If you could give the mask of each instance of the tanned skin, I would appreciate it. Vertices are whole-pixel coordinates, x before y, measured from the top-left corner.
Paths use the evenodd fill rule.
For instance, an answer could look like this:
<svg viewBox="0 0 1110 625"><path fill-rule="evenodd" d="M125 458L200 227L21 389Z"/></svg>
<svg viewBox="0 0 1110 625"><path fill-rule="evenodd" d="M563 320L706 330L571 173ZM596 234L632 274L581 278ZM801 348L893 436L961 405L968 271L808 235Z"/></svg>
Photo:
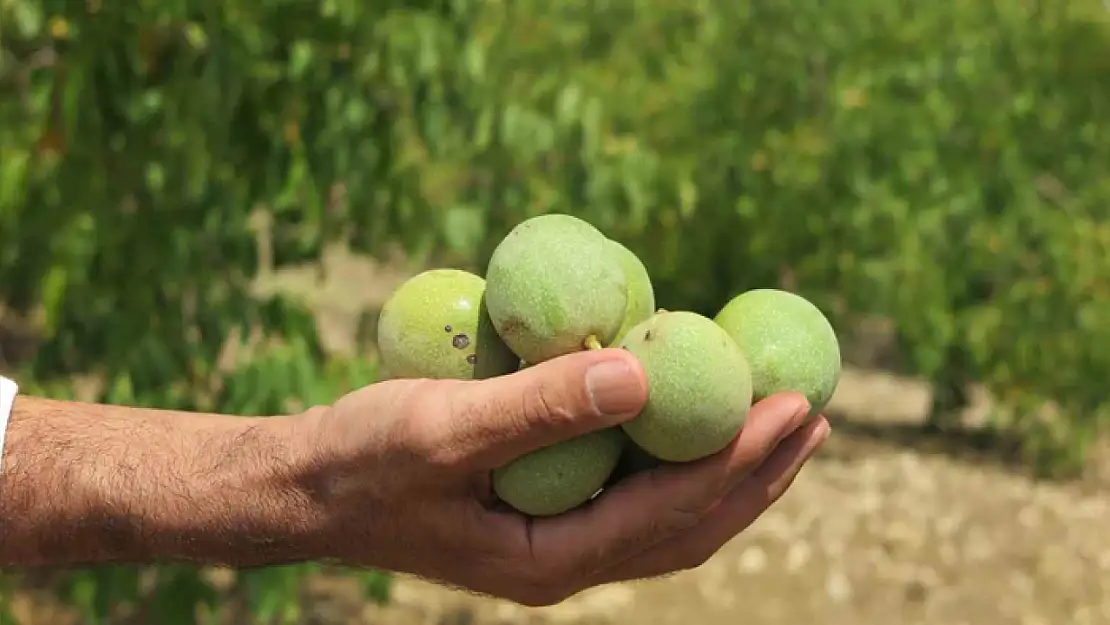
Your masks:
<svg viewBox="0 0 1110 625"><path fill-rule="evenodd" d="M560 515L531 519L503 505L493 494L489 472L529 452L601 428L614 427L638 415L648 397L647 378L636 358L623 349L601 349L572 354L489 380L389 380L357 389L330 405L290 416L248 417L188 413L17 397L9 425L0 474L0 565L4 570L97 564L177 562L240 567L318 561L403 572L529 605L551 605L594 585L663 575L700 565L778 499L830 431L824 417L809 419L806 399L796 392L777 395L752 405L742 431L723 451L696 462L652 468L621 479L592 501Z"/></svg>
<svg viewBox="0 0 1110 625"><path fill-rule="evenodd" d="M10 421L0 482L0 567L71 566L98 563L143 563L166 560L246 566L318 557L319 520L306 478L314 474L304 453L290 444L295 418L242 418L58 401L19 395Z"/></svg>

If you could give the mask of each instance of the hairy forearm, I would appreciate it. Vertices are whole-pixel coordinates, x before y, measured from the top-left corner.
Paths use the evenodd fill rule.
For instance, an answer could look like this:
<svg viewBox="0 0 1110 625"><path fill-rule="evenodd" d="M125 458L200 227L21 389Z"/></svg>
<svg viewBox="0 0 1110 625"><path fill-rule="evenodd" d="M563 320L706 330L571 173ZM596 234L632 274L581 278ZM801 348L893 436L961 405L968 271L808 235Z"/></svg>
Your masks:
<svg viewBox="0 0 1110 625"><path fill-rule="evenodd" d="M310 485L311 462L297 441L300 422L296 417L242 418L18 397L9 427L0 477L0 568L170 561L247 566L318 558L319 516Z"/></svg>

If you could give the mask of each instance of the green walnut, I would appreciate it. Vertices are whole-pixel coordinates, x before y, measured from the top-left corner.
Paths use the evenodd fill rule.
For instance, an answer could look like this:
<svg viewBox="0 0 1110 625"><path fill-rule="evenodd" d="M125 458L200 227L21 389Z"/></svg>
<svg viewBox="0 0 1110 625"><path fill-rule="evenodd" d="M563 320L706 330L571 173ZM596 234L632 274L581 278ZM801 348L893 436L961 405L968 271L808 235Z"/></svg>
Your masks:
<svg viewBox="0 0 1110 625"><path fill-rule="evenodd" d="M641 413L621 426L633 442L650 455L667 462L688 462L709 456L725 448L737 435L745 422L752 401L752 384L749 366L745 356L724 330L707 317L688 311L660 311L631 329L620 344L638 358L646 374L649 385L649 397Z"/></svg>
<svg viewBox="0 0 1110 625"><path fill-rule="evenodd" d="M388 378L482 379L514 372L519 368L519 360L499 337L488 316L485 303L485 279L461 269L430 269L410 278L394 291L381 310L377 328L377 340L382 366Z"/></svg>
<svg viewBox="0 0 1110 625"><path fill-rule="evenodd" d="M774 289L757 289L742 293L731 300L716 315L715 320L733 339L744 353L752 369L753 393L757 400L778 392L793 391L802 393L809 400L811 417L823 410L831 398L839 382L842 366L840 347L836 333L825 315L810 301L795 293Z"/></svg>
<svg viewBox="0 0 1110 625"><path fill-rule="evenodd" d="M628 295L627 277L609 240L590 224L571 215L547 214L525 220L512 229L493 251L486 272L486 296L490 317L498 334L515 354L530 364L537 364L561 355L610 344L624 320Z"/></svg>
<svg viewBox="0 0 1110 625"><path fill-rule="evenodd" d="M520 457L493 471L492 477L494 492L503 501L522 513L533 516L552 516L568 511L590 500L604 485L616 466L626 441L625 435L616 428L604 428L542 448Z"/></svg>
<svg viewBox="0 0 1110 625"><path fill-rule="evenodd" d="M649 273L640 259L630 250L622 244L616 241L610 240L610 245L617 257L625 273L627 284L627 301L623 321L614 338L613 342L619 342L627 333L629 329L650 317L656 311L656 303L653 285Z"/></svg>

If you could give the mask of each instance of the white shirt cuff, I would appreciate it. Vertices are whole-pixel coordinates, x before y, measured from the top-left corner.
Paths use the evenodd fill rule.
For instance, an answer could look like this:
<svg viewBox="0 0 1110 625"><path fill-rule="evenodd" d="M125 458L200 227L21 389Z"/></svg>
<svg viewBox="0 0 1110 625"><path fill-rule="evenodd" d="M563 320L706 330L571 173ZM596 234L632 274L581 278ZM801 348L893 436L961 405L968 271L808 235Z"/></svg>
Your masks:
<svg viewBox="0 0 1110 625"><path fill-rule="evenodd" d="M18 390L18 386L15 381L2 376L0 376L0 469L2 469L3 463L4 444L8 427L8 423L11 415Z"/></svg>

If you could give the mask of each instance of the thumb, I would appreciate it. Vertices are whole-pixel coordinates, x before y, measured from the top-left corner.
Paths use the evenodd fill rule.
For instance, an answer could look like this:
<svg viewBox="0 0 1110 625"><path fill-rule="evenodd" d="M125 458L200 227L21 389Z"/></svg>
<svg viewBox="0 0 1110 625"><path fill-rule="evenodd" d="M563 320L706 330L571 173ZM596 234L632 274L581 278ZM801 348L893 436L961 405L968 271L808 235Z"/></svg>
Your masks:
<svg viewBox="0 0 1110 625"><path fill-rule="evenodd" d="M598 429L616 425L637 415L647 399L648 387L646 377L638 360L626 350L602 349L571 354L535 365L509 375L454 386L448 403L451 413L448 419L452 443L474 469L485 470L497 467L534 450Z"/></svg>

